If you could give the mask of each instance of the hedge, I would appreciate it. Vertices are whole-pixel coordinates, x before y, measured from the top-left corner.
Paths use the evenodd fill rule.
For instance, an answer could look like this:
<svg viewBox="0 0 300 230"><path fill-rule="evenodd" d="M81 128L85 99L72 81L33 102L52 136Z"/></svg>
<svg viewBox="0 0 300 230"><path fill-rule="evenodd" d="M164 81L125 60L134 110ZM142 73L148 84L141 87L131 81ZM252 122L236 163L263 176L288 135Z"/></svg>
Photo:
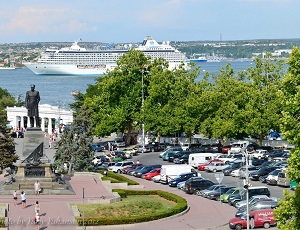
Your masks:
<svg viewBox="0 0 300 230"><path fill-rule="evenodd" d="M124 182L129 184L127 185L138 185L140 184L123 176L119 174L113 172L107 171L106 172L106 176L104 176L100 179L105 180L111 180L112 183L120 183ZM104 175L104 170L99 170L98 173L102 173L100 174Z"/></svg>
<svg viewBox="0 0 300 230"><path fill-rule="evenodd" d="M129 190L117 189L113 189L113 192L118 192L121 197L124 198L128 196L135 195L157 195L173 202L178 203L172 208L159 213L149 214L146 216L141 216L113 218L85 218L84 223L85 221L85 226L109 225L131 224L143 222L151 221L171 216L182 212L187 209L188 205L187 206L187 201L183 198L174 194L167 192L159 190L145 190L147 191L139 190ZM82 218L76 218L78 224L82 227Z"/></svg>
<svg viewBox="0 0 300 230"><path fill-rule="evenodd" d="M5 217L0 217L0 228L3 228L7 226L5 226L6 222Z"/></svg>

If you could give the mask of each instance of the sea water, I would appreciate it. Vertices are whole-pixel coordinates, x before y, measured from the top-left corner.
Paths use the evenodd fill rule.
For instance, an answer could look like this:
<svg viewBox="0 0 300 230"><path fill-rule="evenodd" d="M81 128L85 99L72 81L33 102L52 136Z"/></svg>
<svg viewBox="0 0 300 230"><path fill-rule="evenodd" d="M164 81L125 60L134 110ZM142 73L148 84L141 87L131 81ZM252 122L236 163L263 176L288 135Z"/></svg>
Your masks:
<svg viewBox="0 0 300 230"><path fill-rule="evenodd" d="M24 101L26 92L30 89L30 84L35 84L36 90L40 92L41 99L40 104L48 104L54 106L59 106L64 109L69 109L69 104L74 103L74 97L71 92L78 91L85 93L88 85L94 85L98 77L86 76L64 76L48 75L40 76L35 74L27 68L20 68L22 69L8 70L0 70L0 88L5 89L17 99L19 95ZM225 62L207 62L205 63L199 63L200 69L200 74L197 80L200 80L206 71L213 74L217 74L221 68L228 64ZM238 61L230 63L235 71L243 71L248 67L253 66L253 63L248 61L240 62L242 61Z"/></svg>

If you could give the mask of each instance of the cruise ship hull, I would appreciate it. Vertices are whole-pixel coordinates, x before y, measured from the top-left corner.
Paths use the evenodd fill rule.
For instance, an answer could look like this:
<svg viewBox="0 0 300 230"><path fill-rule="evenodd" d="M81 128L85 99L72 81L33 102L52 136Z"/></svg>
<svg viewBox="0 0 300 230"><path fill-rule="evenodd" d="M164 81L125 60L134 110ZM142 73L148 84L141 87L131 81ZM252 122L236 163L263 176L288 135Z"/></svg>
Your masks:
<svg viewBox="0 0 300 230"><path fill-rule="evenodd" d="M37 75L61 75L82 76L101 76L108 72L112 70L116 67L116 64L105 65L105 67L99 68L91 68L87 67L85 68L84 66L78 67L77 65L69 64L55 64L33 63L23 63L25 66ZM173 69L179 67L181 63L169 63L169 69Z"/></svg>
<svg viewBox="0 0 300 230"><path fill-rule="evenodd" d="M25 63L23 64L37 75L64 75L93 76L100 76L111 70L116 66L113 65L106 65L105 67L99 68L90 68L78 67L77 65L69 64L54 64L34 63Z"/></svg>

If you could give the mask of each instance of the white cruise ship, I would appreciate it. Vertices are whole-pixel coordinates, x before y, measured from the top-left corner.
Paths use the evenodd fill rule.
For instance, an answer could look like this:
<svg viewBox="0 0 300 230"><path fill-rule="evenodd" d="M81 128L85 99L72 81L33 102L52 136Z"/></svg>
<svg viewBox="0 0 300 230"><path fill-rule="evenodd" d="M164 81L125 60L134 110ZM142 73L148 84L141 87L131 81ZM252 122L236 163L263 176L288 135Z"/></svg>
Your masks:
<svg viewBox="0 0 300 230"><path fill-rule="evenodd" d="M98 50L87 50L79 46L78 42L74 42L71 47L59 49L46 49L46 51L41 54L41 58L35 63L22 63L37 75L84 75L97 76L102 75L116 67L116 62L120 57L122 55L132 48L142 51L145 55L149 56L153 59L162 58L169 62L169 68L172 69L177 67L187 59L184 53L182 53L173 47L167 42L158 43L150 36L146 36L142 44L136 47L132 47L131 45L126 45L120 49Z"/></svg>

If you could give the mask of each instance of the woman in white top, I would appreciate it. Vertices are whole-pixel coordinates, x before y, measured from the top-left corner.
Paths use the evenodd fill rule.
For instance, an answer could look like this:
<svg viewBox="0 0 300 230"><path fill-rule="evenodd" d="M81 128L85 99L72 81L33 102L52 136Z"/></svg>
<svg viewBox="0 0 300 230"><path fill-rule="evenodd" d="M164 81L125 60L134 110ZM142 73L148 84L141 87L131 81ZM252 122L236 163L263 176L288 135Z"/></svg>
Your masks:
<svg viewBox="0 0 300 230"><path fill-rule="evenodd" d="M35 208L35 213L39 214L40 212L40 206L38 201L36 201Z"/></svg>
<svg viewBox="0 0 300 230"><path fill-rule="evenodd" d="M22 208L26 208L26 196L24 191L22 191L20 195L21 196Z"/></svg>

